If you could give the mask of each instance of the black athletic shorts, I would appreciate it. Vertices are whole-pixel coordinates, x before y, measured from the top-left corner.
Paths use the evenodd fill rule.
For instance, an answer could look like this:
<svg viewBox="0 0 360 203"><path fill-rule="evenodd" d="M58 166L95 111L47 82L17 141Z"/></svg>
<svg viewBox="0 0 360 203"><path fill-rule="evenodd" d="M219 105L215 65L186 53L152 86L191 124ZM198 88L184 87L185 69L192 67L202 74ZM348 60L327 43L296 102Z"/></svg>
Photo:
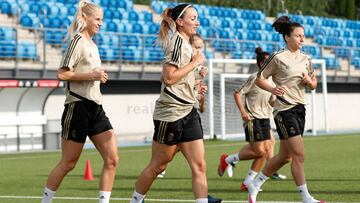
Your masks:
<svg viewBox="0 0 360 203"><path fill-rule="evenodd" d="M304 105L296 105L296 106L290 109L284 111L280 111L275 117L275 122L278 134L280 139L287 139L294 136L303 135L305 123L305 118L306 112Z"/></svg>
<svg viewBox="0 0 360 203"><path fill-rule="evenodd" d="M251 120L246 123L244 123L245 135L247 143L248 142L252 142L269 140L270 138L270 120L268 119L258 119L256 118Z"/></svg>
<svg viewBox="0 0 360 203"><path fill-rule="evenodd" d="M203 139L203 131L200 117L196 109L194 107L189 114L182 118L176 121L172 122L168 122L164 121L154 120L154 124L155 126L154 131L153 140L161 144L174 145L179 143L192 141L194 140Z"/></svg>
<svg viewBox="0 0 360 203"><path fill-rule="evenodd" d="M66 104L62 117L61 121L62 129L62 138L66 140L70 140L81 143L85 143L87 136L91 137L92 136L106 131L112 129L112 126L101 105L96 104L95 102L89 101L80 101Z"/></svg>

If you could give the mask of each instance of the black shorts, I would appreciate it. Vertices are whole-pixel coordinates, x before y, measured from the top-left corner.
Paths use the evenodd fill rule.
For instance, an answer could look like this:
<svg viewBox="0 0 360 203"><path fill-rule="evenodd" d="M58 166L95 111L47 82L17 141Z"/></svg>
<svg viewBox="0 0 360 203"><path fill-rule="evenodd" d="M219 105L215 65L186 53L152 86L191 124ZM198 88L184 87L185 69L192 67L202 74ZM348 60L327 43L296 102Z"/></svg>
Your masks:
<svg viewBox="0 0 360 203"><path fill-rule="evenodd" d="M281 140L300 135L302 136L304 131L306 110L305 109L304 105L297 105L289 110L281 111L275 116L275 122L277 130L279 137Z"/></svg>
<svg viewBox="0 0 360 203"><path fill-rule="evenodd" d="M179 143L192 141L194 140L203 139L203 131L199 114L194 107L189 114L182 118L176 121L172 122L168 122L164 121L154 120L154 124L155 126L154 131L153 140L161 144L174 145Z"/></svg>
<svg viewBox="0 0 360 203"><path fill-rule="evenodd" d="M259 119L255 118L246 123L244 123L245 135L247 143L248 142L252 142L269 140L270 138L270 120L268 119Z"/></svg>
<svg viewBox="0 0 360 203"><path fill-rule="evenodd" d="M62 138L66 140L70 140L81 143L85 143L87 136L91 137L92 136L106 131L112 129L112 126L101 105L96 104L95 102L89 101L80 101L67 104L65 106L61 121L62 129Z"/></svg>

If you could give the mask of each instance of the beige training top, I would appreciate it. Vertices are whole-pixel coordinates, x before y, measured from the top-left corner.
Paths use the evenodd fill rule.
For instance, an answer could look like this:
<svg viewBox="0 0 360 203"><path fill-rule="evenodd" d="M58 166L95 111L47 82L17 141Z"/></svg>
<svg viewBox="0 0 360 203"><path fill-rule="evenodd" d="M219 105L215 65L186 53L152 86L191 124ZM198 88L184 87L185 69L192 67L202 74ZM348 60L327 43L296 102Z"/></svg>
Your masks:
<svg viewBox="0 0 360 203"><path fill-rule="evenodd" d="M194 71L190 71L185 77L181 79L176 83L172 85L167 85L162 81L160 96L157 100L155 106L153 117L154 120L159 120L163 121L172 122L184 117L189 113L190 113L196 101L196 92L194 91L195 83L195 75ZM172 64L178 68L182 68L191 62L193 51L192 47L189 42L182 37L180 33L175 32L170 41L169 45L165 48L164 53L164 57L163 64Z"/></svg>
<svg viewBox="0 0 360 203"><path fill-rule="evenodd" d="M101 62L98 49L96 45L92 41L88 40L85 36L80 33L74 36L70 41L65 51L60 64L60 68L66 67L75 72L82 73L87 73L93 70L101 67ZM69 92L70 90L78 95L87 99L91 100L100 105L102 104L102 96L100 90L100 81L67 81L67 87L65 91L66 97L65 104L71 103L77 101L82 100L73 96Z"/></svg>
<svg viewBox="0 0 360 203"><path fill-rule="evenodd" d="M245 83L235 90L235 92L237 92L245 96L245 108L246 110L249 114L252 119L254 118L261 119L267 119L271 116L273 108L272 107L269 102L271 98L272 94L271 93L260 88L255 84L255 82L258 73L257 72L250 75L250 76ZM272 82L270 78L268 78L268 82L272 85Z"/></svg>
<svg viewBox="0 0 360 203"><path fill-rule="evenodd" d="M302 82L302 74L308 74L311 78L314 74L314 70L311 61L311 57L301 52L296 56L292 53L291 53L289 49L285 48L271 55L265 62L261 71L259 72L258 77L265 79L271 76L273 81L277 86L281 86L285 87L286 91L284 95L280 97L278 95L275 101L274 112L275 115L280 111L288 110L298 104L306 104L305 86Z"/></svg>

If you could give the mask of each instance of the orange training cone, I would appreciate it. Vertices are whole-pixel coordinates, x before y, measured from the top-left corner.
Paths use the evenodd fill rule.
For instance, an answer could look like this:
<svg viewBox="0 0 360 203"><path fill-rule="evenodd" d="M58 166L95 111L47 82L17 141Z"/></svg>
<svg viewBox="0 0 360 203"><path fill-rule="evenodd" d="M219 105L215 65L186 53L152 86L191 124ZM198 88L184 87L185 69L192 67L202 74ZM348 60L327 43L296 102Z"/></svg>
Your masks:
<svg viewBox="0 0 360 203"><path fill-rule="evenodd" d="M83 179L86 180L94 180L93 174L91 166L90 160L87 160L86 163L85 173Z"/></svg>

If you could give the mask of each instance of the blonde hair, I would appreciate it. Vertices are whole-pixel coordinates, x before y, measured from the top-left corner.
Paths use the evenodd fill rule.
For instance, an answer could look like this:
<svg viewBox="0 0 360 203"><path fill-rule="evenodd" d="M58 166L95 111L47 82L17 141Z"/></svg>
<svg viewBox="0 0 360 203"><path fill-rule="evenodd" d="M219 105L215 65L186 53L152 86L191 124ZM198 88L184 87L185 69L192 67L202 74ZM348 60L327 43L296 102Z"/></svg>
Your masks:
<svg viewBox="0 0 360 203"><path fill-rule="evenodd" d="M166 47L169 41L169 32L174 33L176 30L176 24L174 20L170 17L170 14L172 10L172 8L166 8L161 15L162 20L160 25L160 29L158 37L158 42L162 47Z"/></svg>
<svg viewBox="0 0 360 203"><path fill-rule="evenodd" d="M74 36L82 31L86 28L86 24L85 17L91 16L93 13L99 10L103 11L102 10L101 7L87 0L80 0L77 11L69 28L68 31L67 35L65 39L66 41L71 40Z"/></svg>

